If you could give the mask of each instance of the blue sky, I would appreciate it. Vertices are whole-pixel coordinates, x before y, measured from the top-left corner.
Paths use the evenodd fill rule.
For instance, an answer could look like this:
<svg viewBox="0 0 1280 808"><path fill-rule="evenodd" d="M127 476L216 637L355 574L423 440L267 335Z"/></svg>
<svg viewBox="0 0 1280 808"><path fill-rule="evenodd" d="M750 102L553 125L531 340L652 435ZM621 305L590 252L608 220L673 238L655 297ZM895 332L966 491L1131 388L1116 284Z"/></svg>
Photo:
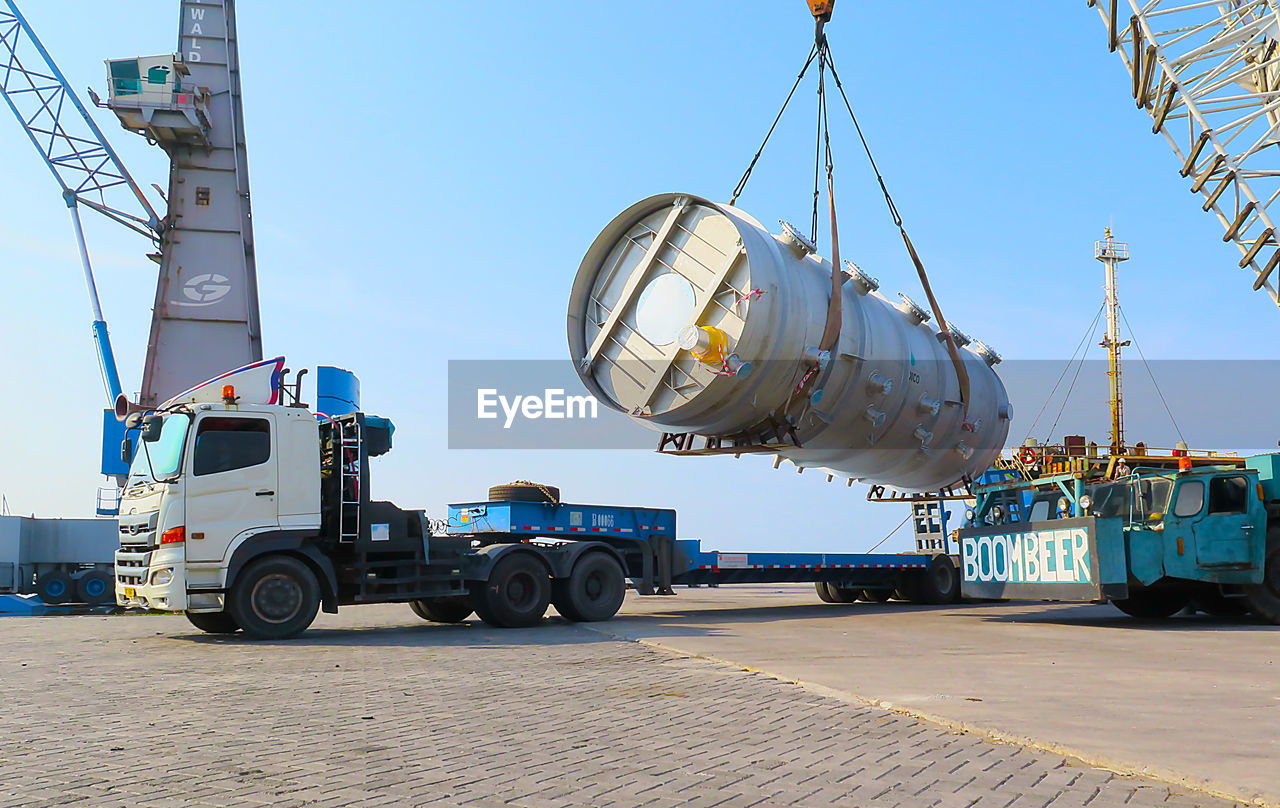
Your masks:
<svg viewBox="0 0 1280 808"><path fill-rule="evenodd" d="M386 2L361 6L325 1L241 4L239 20L263 326L267 352L287 354L293 367L338 364L361 375L366 408L396 420L396 449L374 467L379 495L442 516L445 503L477 499L490 484L523 477L558 483L569 500L676 507L682 534L721 548L866 549L903 518L901 506L867 505L863 488L823 484L821 476L771 470L768 460L669 458L646 452L448 451L445 384L448 359L560 359L566 355L564 316L569 287L584 250L610 218L643 196L672 190L726 199L797 72L812 40L812 25L801 0L616 3L556 2L497 3ZM1099 306L1101 275L1091 247L1109 222L1134 251L1120 281L1127 313L1150 359L1276 358L1280 313L1235 266L1238 255L1191 195L1169 150L1128 96L1128 78L1093 11L1078 3L1012 3L993 16L957 3L870 4L844 0L829 30L836 61L949 318L1008 357L1066 360ZM102 392L89 333L89 312L65 209L44 167L8 113L0 119L0 279L0 348L10 392L0 404L5 456L0 488L13 512L76 516L92 510ZM27 0L24 10L77 89L105 87L103 59L168 52L177 42L175 0L131 0L127 15L87 0ZM843 253L881 279L885 292L918 295L917 284L846 121L833 115ZM86 223L126 390L138 387L155 274L140 239L94 217ZM808 221L812 170L812 85L805 85L739 204L762 221ZM102 115L98 118L140 182L165 184L164 156ZM1023 420L1040 407L1038 401L1015 402Z"/></svg>

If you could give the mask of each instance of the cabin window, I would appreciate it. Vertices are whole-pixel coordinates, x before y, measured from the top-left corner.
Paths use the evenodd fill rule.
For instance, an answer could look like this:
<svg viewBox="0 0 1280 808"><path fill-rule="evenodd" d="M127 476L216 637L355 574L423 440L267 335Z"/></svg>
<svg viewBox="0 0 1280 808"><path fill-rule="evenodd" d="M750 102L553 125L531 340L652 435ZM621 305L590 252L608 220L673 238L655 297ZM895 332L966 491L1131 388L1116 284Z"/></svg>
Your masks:
<svg viewBox="0 0 1280 808"><path fill-rule="evenodd" d="M1247 508L1247 501L1248 483L1245 477L1235 476L1231 477L1220 477L1212 479L1209 486L1209 513L1244 513Z"/></svg>
<svg viewBox="0 0 1280 808"><path fill-rule="evenodd" d="M1174 517L1191 517L1199 514L1204 504L1204 483L1200 480L1190 480L1182 483L1179 487L1173 510Z"/></svg>
<svg viewBox="0 0 1280 808"><path fill-rule="evenodd" d="M267 461L270 456L270 424L264 419L210 417L200 421L197 431L193 467L193 475L198 476L224 472L258 465Z"/></svg>

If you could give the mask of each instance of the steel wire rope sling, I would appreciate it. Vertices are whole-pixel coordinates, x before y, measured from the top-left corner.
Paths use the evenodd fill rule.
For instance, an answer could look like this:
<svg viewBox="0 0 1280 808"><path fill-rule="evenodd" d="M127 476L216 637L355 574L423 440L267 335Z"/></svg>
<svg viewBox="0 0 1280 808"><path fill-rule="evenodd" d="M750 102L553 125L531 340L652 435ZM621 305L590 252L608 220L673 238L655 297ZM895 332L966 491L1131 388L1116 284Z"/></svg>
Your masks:
<svg viewBox="0 0 1280 808"><path fill-rule="evenodd" d="M842 319L841 300L842 276L834 192L833 159L829 136L824 73L829 70L875 175L893 223L898 229L921 284L957 375L960 399L966 424L970 397L970 379L953 334L933 291L924 265L907 232L903 221L872 152L838 74L825 33L825 24L830 21L836 0L806 0L815 20L815 44L761 144L731 194L730 205L734 205L744 190L756 165L799 86L816 58L819 66L817 145L815 152L815 185L811 240L817 244L820 167L825 151L832 247L832 290L825 324L819 347L819 360L802 379L785 406L789 410L793 401L811 387L821 366L822 357L834 349L838 341Z"/></svg>

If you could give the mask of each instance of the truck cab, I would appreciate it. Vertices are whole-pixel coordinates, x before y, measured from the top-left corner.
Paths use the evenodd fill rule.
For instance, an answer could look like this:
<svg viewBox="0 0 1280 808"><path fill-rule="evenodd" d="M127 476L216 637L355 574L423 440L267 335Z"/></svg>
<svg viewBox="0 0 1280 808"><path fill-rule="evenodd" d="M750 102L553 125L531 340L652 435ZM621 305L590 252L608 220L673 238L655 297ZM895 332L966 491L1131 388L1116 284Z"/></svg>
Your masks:
<svg viewBox="0 0 1280 808"><path fill-rule="evenodd" d="M255 536L284 531L318 531L321 525L318 423L308 410L274 405L200 402L176 406L149 421L131 463L119 514L121 549L116 555L118 605L176 611L222 611L230 561L238 548Z"/></svg>

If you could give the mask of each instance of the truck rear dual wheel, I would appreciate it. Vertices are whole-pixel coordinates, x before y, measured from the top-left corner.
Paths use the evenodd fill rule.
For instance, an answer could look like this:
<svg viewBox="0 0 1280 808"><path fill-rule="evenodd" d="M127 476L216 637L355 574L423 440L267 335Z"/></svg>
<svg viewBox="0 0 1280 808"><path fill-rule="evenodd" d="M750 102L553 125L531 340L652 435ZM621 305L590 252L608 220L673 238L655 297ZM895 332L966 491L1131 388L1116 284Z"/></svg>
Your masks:
<svg viewBox="0 0 1280 808"><path fill-rule="evenodd" d="M474 611L468 597L464 596L426 598L413 601L409 604L413 612L422 619L432 622L455 624L464 622Z"/></svg>
<svg viewBox="0 0 1280 808"><path fill-rule="evenodd" d="M862 591L859 599L871 603L884 603L890 600L893 595L893 590L889 589L866 589Z"/></svg>
<svg viewBox="0 0 1280 808"><path fill-rule="evenodd" d="M521 551L508 554L495 564L487 581L472 583L471 588L471 602L477 615L487 624L501 628L530 627L540 622L550 602L551 596L551 580L546 566L536 557L529 553Z"/></svg>
<svg viewBox="0 0 1280 808"><path fill-rule="evenodd" d="M623 569L616 559L602 552L589 552L576 562L570 578L556 579L552 585L552 601L561 616L573 622L595 622L608 620L614 616L622 605L625 595L626 583Z"/></svg>
<svg viewBox="0 0 1280 808"><path fill-rule="evenodd" d="M70 576L60 571L47 572L36 580L36 593L40 600L49 605L56 605L72 602L75 597L75 586Z"/></svg>
<svg viewBox="0 0 1280 808"><path fill-rule="evenodd" d="M190 623L196 628L203 632L211 634L233 634L240 629L239 625L229 613L224 612L195 613L187 611L185 614Z"/></svg>
<svg viewBox="0 0 1280 808"><path fill-rule="evenodd" d="M75 579L76 591L79 600L91 606L95 606L115 603L114 584L114 579L111 573L100 569L95 569L87 572Z"/></svg>
<svg viewBox="0 0 1280 808"><path fill-rule="evenodd" d="M320 588L315 574L307 564L297 558L284 555L271 555L251 562L237 577L229 595L227 611L250 639L275 640L292 638L302 633L314 620L320 604Z"/></svg>

